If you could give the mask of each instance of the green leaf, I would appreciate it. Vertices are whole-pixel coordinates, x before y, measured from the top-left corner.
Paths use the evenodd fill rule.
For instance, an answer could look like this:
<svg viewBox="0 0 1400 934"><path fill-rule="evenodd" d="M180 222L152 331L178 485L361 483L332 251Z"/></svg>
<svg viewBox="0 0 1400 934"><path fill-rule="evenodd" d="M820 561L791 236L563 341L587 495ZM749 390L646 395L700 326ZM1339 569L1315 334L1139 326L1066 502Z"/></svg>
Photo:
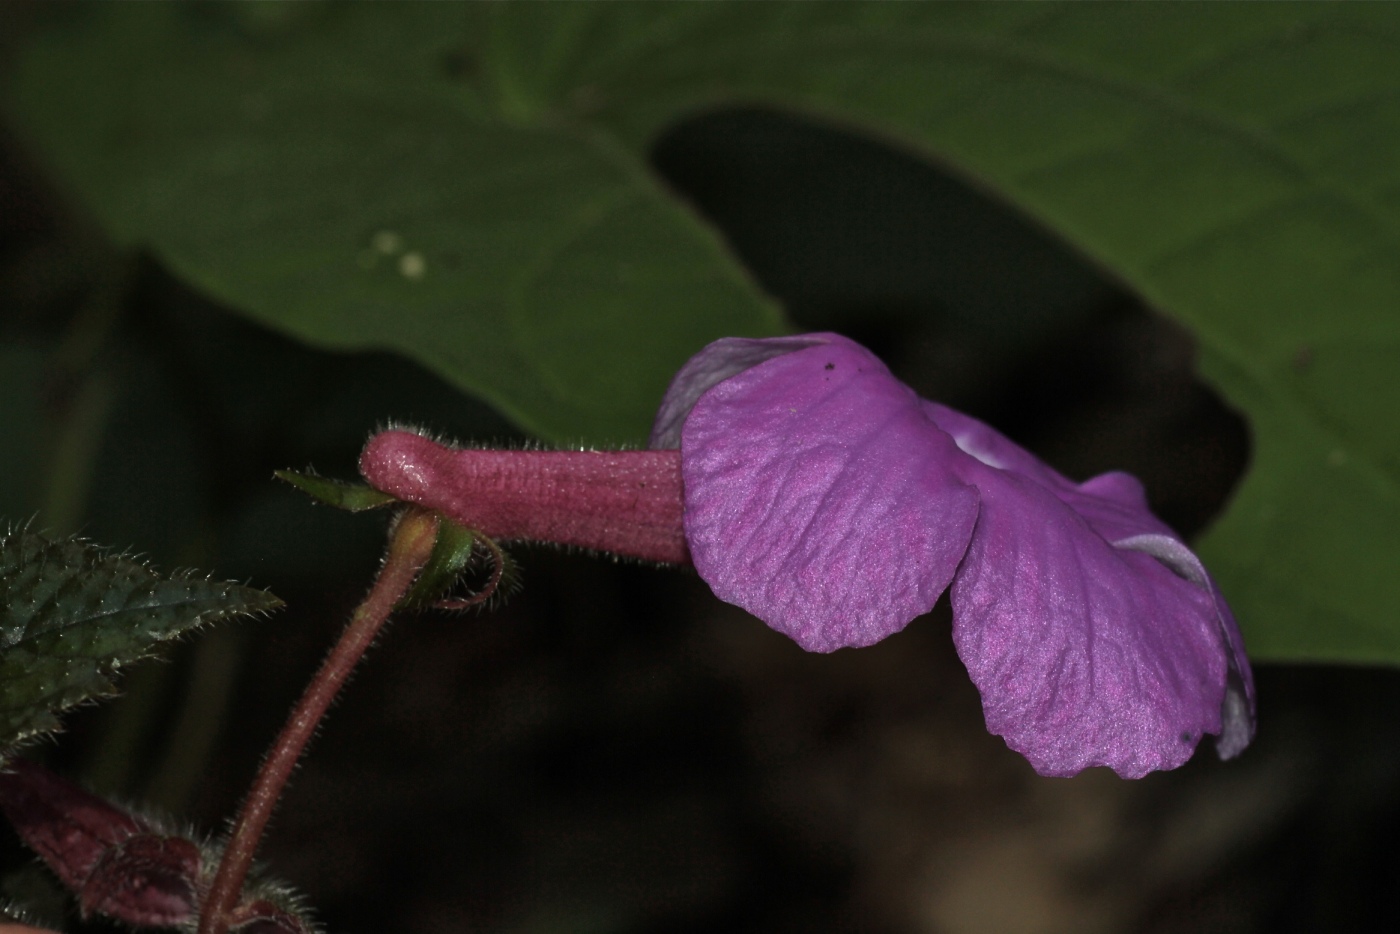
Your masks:
<svg viewBox="0 0 1400 934"><path fill-rule="evenodd" d="M112 676L123 666L149 655L158 643L174 638L196 626L233 616L264 613L281 606L281 600L263 591L183 574L164 577L128 557L111 554L80 540L51 541L35 533L17 529L0 537L0 750L59 726L55 714L90 698L113 692Z"/></svg>
<svg viewBox="0 0 1400 934"><path fill-rule="evenodd" d="M1251 418L1255 461L1230 510L1200 546L1233 603L1256 658L1400 661L1400 437L1392 423L1400 407L1400 158L1400 9L1388 4L611 4L329 6L272 30L253 28L220 8L116 4L86 11L22 57L14 97L20 119L59 172L123 241L150 245L178 272L219 299L319 344L398 347L552 440L640 438L669 372L711 336L774 332L782 323L711 232L649 176L646 150L664 126L711 107L768 105L869 133L961 171L1020 207L1196 333L1203 375Z"/></svg>
<svg viewBox="0 0 1400 934"><path fill-rule="evenodd" d="M125 243L151 246L173 270L218 300L322 347L398 349L490 401L531 431L560 441L639 442L671 375L698 346L726 334L769 334L782 323L771 303L758 292L715 234L672 198L638 158L584 125L553 120L524 122L500 112L479 87L453 76L454 55L475 65L484 9L472 4L403 4L382 12L368 4L326 5L319 14L280 24L275 35L252 31L236 6L80 7L66 29L32 49L16 86L16 104L57 170L80 190L112 233Z"/></svg>
<svg viewBox="0 0 1400 934"><path fill-rule="evenodd" d="M398 501L392 495L379 491L365 485L325 478L315 474L288 470L275 471L274 475L323 503L354 513L381 507Z"/></svg>

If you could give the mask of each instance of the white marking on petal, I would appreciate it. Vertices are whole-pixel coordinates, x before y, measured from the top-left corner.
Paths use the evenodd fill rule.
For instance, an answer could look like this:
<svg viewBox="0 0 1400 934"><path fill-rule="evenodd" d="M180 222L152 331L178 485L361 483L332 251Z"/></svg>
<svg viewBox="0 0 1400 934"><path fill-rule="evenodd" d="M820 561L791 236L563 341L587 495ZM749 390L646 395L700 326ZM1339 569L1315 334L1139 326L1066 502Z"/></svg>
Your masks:
<svg viewBox="0 0 1400 934"><path fill-rule="evenodd" d="M1240 754L1251 742L1255 735L1254 716L1247 694L1240 676L1232 667L1222 708L1222 730L1215 742L1217 754L1223 760L1228 760Z"/></svg>
<svg viewBox="0 0 1400 934"><path fill-rule="evenodd" d="M1251 742L1255 734L1255 718L1250 691L1245 682L1244 670L1247 663L1243 656L1236 654L1236 644L1229 630L1231 626L1221 609L1222 602L1201 562L1187 546L1172 537L1158 534L1143 534L1112 542L1116 548L1139 551L1154 557L1179 576L1205 589L1216 604L1216 619L1226 651L1228 673L1225 694L1221 709L1221 730L1215 742L1217 752L1221 759L1230 759L1242 752Z"/></svg>
<svg viewBox="0 0 1400 934"><path fill-rule="evenodd" d="M1194 553L1181 542L1169 536L1158 534L1142 534L1111 542L1116 548L1143 552L1155 558L1180 577L1211 592L1209 577L1203 565Z"/></svg>
<svg viewBox="0 0 1400 934"><path fill-rule="evenodd" d="M952 436L959 449L973 457L985 465L999 470L1004 469L1005 464L988 451L976 445L971 435L965 434Z"/></svg>

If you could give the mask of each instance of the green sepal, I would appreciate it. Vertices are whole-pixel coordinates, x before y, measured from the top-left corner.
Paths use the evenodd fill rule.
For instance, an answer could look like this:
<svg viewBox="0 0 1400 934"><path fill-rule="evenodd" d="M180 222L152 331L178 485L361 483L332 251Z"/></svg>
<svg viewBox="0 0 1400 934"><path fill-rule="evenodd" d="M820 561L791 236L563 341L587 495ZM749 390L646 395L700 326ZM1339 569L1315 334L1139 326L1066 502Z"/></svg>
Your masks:
<svg viewBox="0 0 1400 934"><path fill-rule="evenodd" d="M409 591L399 603L399 607L423 608L431 606L445 597L463 575L470 563L478 540L478 533L439 515L439 530L431 556Z"/></svg>
<svg viewBox="0 0 1400 934"><path fill-rule="evenodd" d="M281 600L267 592L183 573L163 576L135 559L106 551L80 539L53 540L22 529L0 534L0 752L35 735L58 729L57 713L85 701L114 692L113 676L121 667L150 655L157 644L177 637L200 625L233 616L265 613L283 605Z"/></svg>
<svg viewBox="0 0 1400 934"><path fill-rule="evenodd" d="M355 513L385 506L398 501L394 496L361 484L325 478L315 474L288 470L277 470L275 476L322 502L340 509Z"/></svg>

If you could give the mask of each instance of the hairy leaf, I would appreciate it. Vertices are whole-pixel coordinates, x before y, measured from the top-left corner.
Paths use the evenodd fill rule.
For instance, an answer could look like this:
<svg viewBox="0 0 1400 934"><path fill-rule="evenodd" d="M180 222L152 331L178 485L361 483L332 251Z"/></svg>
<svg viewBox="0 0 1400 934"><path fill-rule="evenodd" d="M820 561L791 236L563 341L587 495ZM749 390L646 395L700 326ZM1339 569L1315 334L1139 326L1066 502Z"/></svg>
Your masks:
<svg viewBox="0 0 1400 934"><path fill-rule="evenodd" d="M129 557L114 555L80 540L51 541L38 534L18 529L0 537L0 750L59 726L56 713L94 696L110 693L114 688L112 677L119 668L150 654L155 646L199 625L232 616L263 613L282 605L279 599L261 590L180 574L165 577Z"/></svg>

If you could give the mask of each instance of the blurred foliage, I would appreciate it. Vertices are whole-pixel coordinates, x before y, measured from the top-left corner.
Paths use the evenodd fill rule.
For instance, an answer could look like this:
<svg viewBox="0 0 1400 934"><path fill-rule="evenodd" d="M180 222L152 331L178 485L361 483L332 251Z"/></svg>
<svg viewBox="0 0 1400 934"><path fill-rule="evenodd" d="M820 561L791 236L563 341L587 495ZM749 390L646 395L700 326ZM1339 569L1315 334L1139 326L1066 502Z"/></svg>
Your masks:
<svg viewBox="0 0 1400 934"><path fill-rule="evenodd" d="M849 5L316 5L293 9L240 5L79 5L25 51L9 96L17 118L55 173L123 244L148 247L175 273L228 306L323 347L392 347L493 403L526 429L553 441L605 443L640 439L669 373L709 338L773 332L785 325L712 228L648 170L647 151L663 130L685 116L734 105L777 107L874 135L965 172L1071 242L1197 336L1202 374L1251 418L1254 464L1228 511L1202 543L1258 657L1400 661L1400 454L1390 422L1400 397L1391 369L1400 350L1396 92L1400 90L1400 13L1388 5L1307 6Z"/></svg>

